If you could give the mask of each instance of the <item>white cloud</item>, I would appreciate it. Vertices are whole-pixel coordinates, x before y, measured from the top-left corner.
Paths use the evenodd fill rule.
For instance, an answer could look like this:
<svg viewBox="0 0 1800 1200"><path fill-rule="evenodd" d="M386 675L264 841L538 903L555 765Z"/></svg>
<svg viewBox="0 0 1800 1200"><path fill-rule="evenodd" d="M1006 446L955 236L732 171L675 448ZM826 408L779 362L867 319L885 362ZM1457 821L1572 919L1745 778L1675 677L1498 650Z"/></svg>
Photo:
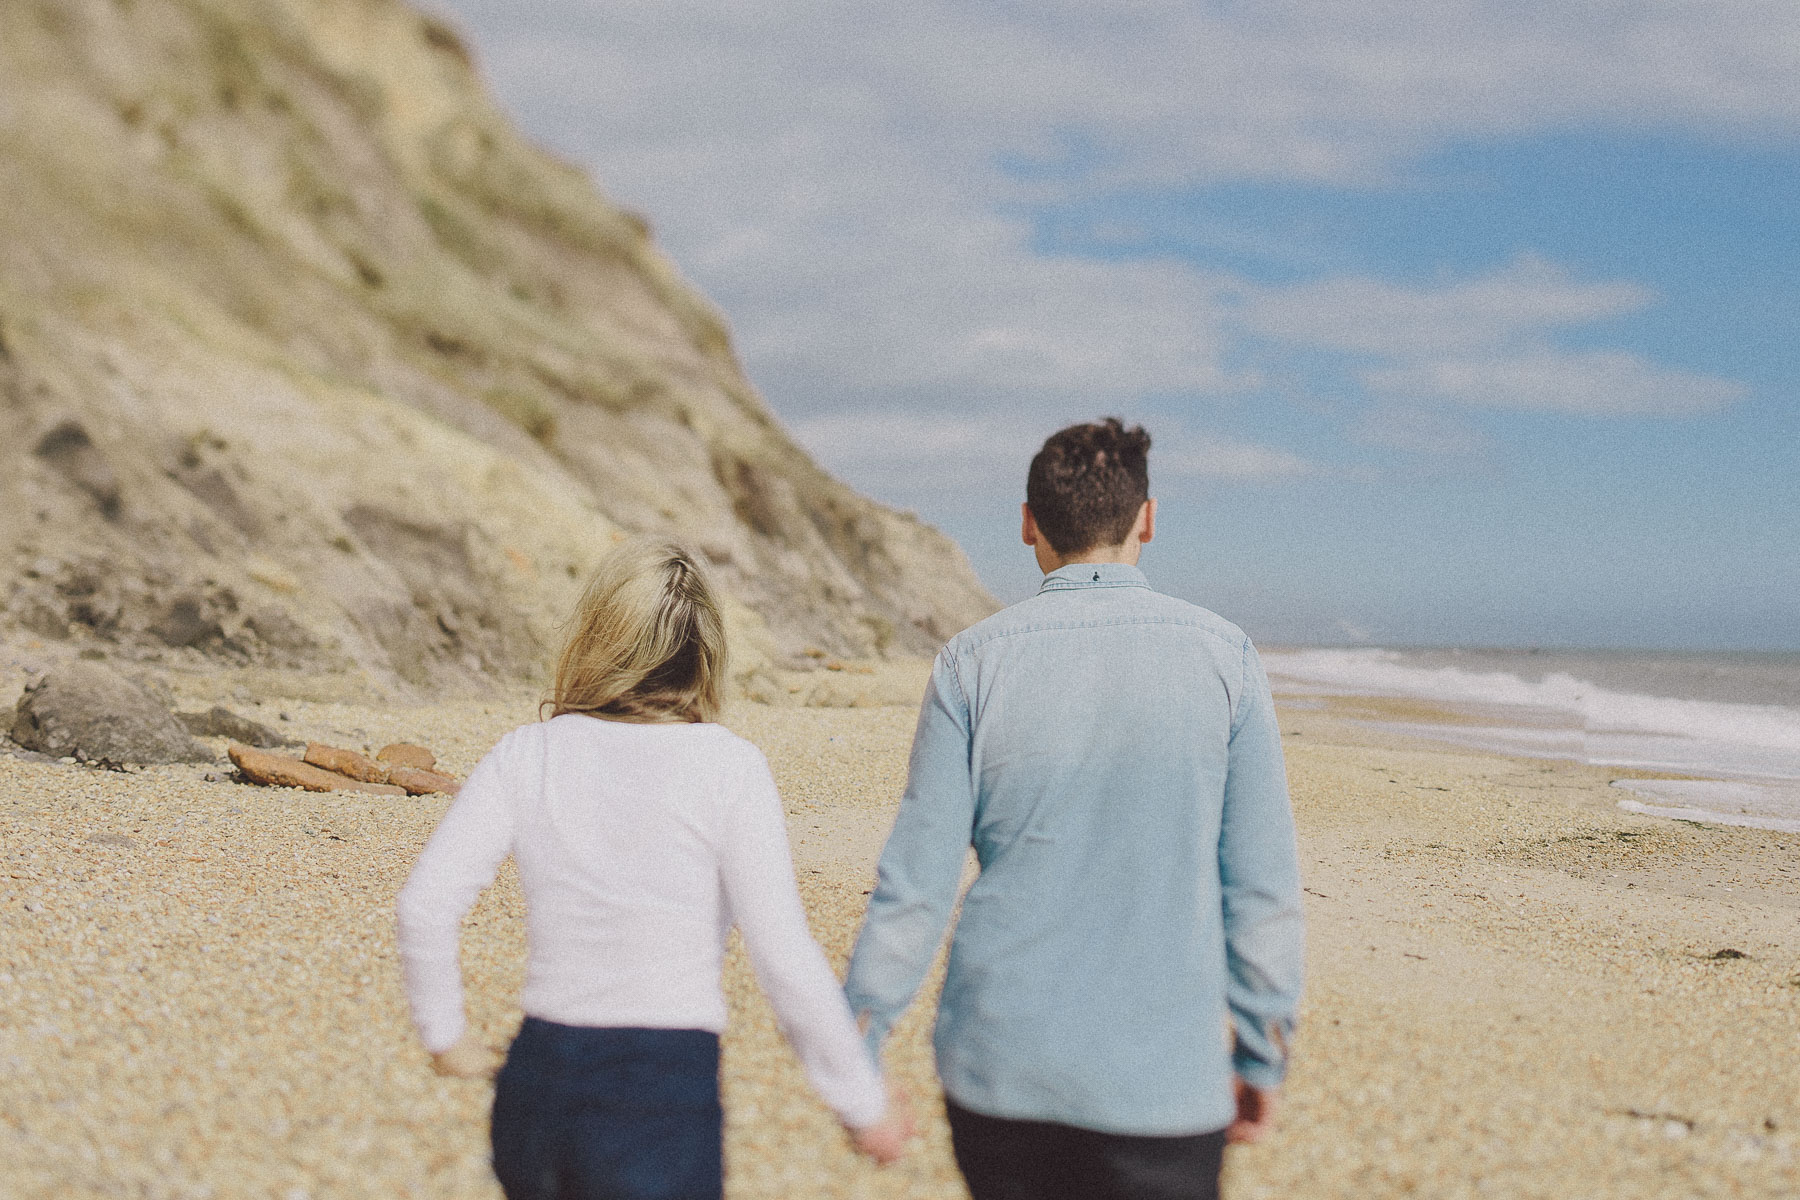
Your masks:
<svg viewBox="0 0 1800 1200"><path fill-rule="evenodd" d="M1537 350L1509 357L1439 359L1366 371L1363 379L1379 394L1423 401L1436 400L1477 408L1530 410L1595 415L1681 417L1713 412L1743 397L1746 389L1734 382L1658 366L1622 350L1566 352Z"/></svg>
<svg viewBox="0 0 1800 1200"><path fill-rule="evenodd" d="M1474 434L1422 410L1429 405L1556 412L1594 416L1686 417L1715 411L1745 396L1746 388L1732 381L1664 367L1622 350L1564 350L1553 343L1557 332L1643 309L1656 298L1649 289L1625 282L1581 282L1560 266L1530 254L1493 273L1468 280L1411 287L1366 277L1343 277L1292 287L1254 289L1245 299L1241 320L1249 331L1280 341L1381 359L1356 375L1383 406L1351 429L1357 439L1436 455L1474 448L1480 441Z"/></svg>
<svg viewBox="0 0 1800 1200"><path fill-rule="evenodd" d="M1277 480L1317 474L1322 471L1318 464L1288 451L1219 437L1203 436L1176 438L1174 447L1166 450L1152 448L1152 474L1159 477L1196 478L1244 482Z"/></svg>
<svg viewBox="0 0 1800 1200"><path fill-rule="evenodd" d="M910 411L823 414L800 419L791 428L802 445L826 466L897 494L916 495L945 487L962 493L994 485L1013 492L1022 488L1028 464L1049 432L1087 416L1068 413L1048 422L1003 415L972 415ZM1153 444L1150 462L1152 480L1201 479L1241 482L1269 481L1320 473L1319 465L1287 451L1191 430L1168 421L1150 422Z"/></svg>
<svg viewBox="0 0 1800 1200"><path fill-rule="evenodd" d="M834 469L916 486L936 486L945 482L980 477L982 464L1003 471L1002 463L1018 468L1008 473L1022 479L1025 465L1050 430L1022 422L1008 422L998 417L899 411L830 413L801 418L790 425L797 440L821 462Z"/></svg>
<svg viewBox="0 0 1800 1200"><path fill-rule="evenodd" d="M1188 2L965 4L934 0L898 5L852 0L766 0L757 4L683 0L448 0L479 31L504 93L536 118L548 118L595 149L645 159L705 148L707 162L732 151L855 156L852 131L871 152L906 144L937 146L945 171L964 171L998 153L1046 164L1058 184L1246 179L1341 181L1391 173L1423 149L1451 139L1531 132L1577 122L1636 130L1650 123L1716 131L1791 131L1800 125L1800 9L1787 0L1521 0L1512 4L1450 5L1418 0L1342 4L1332 0L1286 0L1250 5ZM1070 144L1092 148L1073 163Z"/></svg>
<svg viewBox="0 0 1800 1200"><path fill-rule="evenodd" d="M1630 282L1584 282L1532 256L1481 279L1412 288L1356 277L1280 291L1177 263L1058 258L1039 252L1022 207L1129 189L1246 180L1357 183L1401 178L1420 153L1456 141L1580 126L1787 135L1800 128L1800 7L1788 1L1526 0L1513 4L1447 5L1425 0L1279 0L1251 5L1153 0L882 4L841 0L436 0L470 26L501 95L533 132L592 168L615 195L653 216L663 243L731 317L743 361L780 411L794 420L877 408L999 414L1040 429L1161 394L1225 398L1261 382L1232 358L1236 328L1300 346L1378 356L1368 386L1416 405L1498 403L1598 412L1687 412L1720 402L1733 388L1622 356L1564 355L1545 347L1555 329L1641 309L1650 295ZM879 491L872 459L839 470ZM1246 473L1268 478L1276 464L1242 459Z"/></svg>
<svg viewBox="0 0 1800 1200"><path fill-rule="evenodd" d="M649 8L607 5L605 29L595 30L600 6L563 4L554 34L542 9L528 31L509 33L523 17L467 6L493 32L485 48L500 89L535 130L591 165L614 193L651 214L665 243L731 317L741 355L753 376L786 412L820 411L897 393L989 403L1035 395L1051 405L1077 396L1102 409L1152 390L1229 391L1254 383L1222 367L1217 290L1229 281L1165 262L1114 263L1047 258L1032 252L1030 222L1003 210L1012 185L995 165L994 113L1029 101L971 63L963 40L993 37L946 10L942 24L919 20L908 9L687 9L673 3Z"/></svg>
<svg viewBox="0 0 1800 1200"><path fill-rule="evenodd" d="M1624 282L1579 283L1567 270L1536 255L1525 255L1495 273L1471 280L1410 287L1368 277L1340 277L1294 287L1258 289L1244 306L1243 323L1255 333L1293 343L1357 353L1406 356L1465 351L1500 345L1563 326L1584 324L1642 309L1655 298L1647 288Z"/></svg>

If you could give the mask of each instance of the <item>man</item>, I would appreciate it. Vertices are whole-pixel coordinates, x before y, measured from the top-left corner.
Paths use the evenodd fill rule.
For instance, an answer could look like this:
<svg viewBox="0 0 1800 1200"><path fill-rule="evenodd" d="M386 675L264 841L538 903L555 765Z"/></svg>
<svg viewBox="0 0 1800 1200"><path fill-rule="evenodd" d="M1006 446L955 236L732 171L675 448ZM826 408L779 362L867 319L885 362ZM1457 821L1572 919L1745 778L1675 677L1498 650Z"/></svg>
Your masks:
<svg viewBox="0 0 1800 1200"><path fill-rule="evenodd" d="M920 716L904 795L845 986L876 1050L919 988L949 921L971 844L981 870L962 902L934 1039L958 1164L976 1200L1170 1200L1216 1196L1225 1141L1256 1141L1269 1127L1293 1027L1303 967L1298 868L1281 749L1266 678L1247 636L1212 612L1152 591L1135 563L1155 532L1156 502L1148 496L1148 434L1112 419L1056 432L1031 463L1021 533L1046 575L1037 595L959 633L937 656Z"/></svg>

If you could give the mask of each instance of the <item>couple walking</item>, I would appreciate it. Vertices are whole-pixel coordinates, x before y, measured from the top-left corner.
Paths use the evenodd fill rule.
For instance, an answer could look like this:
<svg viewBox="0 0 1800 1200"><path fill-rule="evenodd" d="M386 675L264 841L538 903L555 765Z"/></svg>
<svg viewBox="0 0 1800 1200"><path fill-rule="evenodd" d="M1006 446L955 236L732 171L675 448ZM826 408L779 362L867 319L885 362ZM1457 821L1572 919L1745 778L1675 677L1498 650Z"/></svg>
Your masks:
<svg viewBox="0 0 1800 1200"><path fill-rule="evenodd" d="M585 594L556 672L552 719L509 733L477 767L424 851L399 899L400 944L415 1021L439 1071L483 1075L489 1055L466 1031L456 946L461 918L510 853L527 900L526 1019L498 1075L492 1121L493 1165L509 1200L720 1197L722 1185L718 1052L727 1012L719 983L724 937L733 924L813 1085L866 1155L892 1162L913 1132L909 1110L880 1078L880 1044L916 993L950 922L971 845L981 869L961 903L934 1039L957 1163L975 1200L1216 1197L1225 1143L1257 1140L1270 1126L1298 1001L1302 956L1298 869L1279 738L1265 676L1245 634L1210 612L1151 590L1135 562L1155 530L1156 502L1148 496L1148 434L1113 420L1058 431L1031 462L1022 532L1045 575L1039 594L960 633L936 657L919 720L907 785L843 987L809 933L792 874L782 809L764 758L716 723L725 653L720 612L697 565L676 548L635 543L610 556Z"/></svg>

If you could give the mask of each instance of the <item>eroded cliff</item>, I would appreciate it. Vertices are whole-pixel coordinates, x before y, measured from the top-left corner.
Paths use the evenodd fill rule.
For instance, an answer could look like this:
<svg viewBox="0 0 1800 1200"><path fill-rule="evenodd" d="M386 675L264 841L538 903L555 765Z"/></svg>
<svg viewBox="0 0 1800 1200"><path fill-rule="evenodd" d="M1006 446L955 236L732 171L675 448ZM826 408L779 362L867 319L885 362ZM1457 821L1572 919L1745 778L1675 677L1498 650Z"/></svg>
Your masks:
<svg viewBox="0 0 1800 1200"><path fill-rule="evenodd" d="M955 544L915 520L864 499L819 469L786 435L737 367L723 321L655 248L644 220L607 203L588 177L525 142L492 103L455 31L394 0L11 0L0 7L0 552L9 555L0 624L121 656L360 671L423 685L535 671L589 564L624 531L673 532L705 552L731 595L743 663L821 651L845 656L924 652L993 606Z"/></svg>

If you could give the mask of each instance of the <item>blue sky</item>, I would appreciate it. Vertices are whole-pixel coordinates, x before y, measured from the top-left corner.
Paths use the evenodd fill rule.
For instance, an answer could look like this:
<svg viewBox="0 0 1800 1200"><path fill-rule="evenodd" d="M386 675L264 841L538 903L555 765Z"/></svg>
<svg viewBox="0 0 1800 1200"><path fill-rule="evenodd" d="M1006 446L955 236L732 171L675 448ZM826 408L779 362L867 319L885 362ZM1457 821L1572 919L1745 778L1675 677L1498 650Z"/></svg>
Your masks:
<svg viewBox="0 0 1800 1200"><path fill-rule="evenodd" d="M1158 585L1216 609L1267 641L1800 648L1800 154L1800 6L1779 2L1338 3L1322 0L866 4L856 0L439 0L470 36L502 101L532 135L591 169L608 194L649 216L664 247L730 317L746 367L779 415L824 464L865 492L917 512L956 537L1003 600L1028 594L1036 573L1015 532L1025 464L1042 437L1065 422L1116 412L1150 427L1162 529L1144 564Z"/></svg>

